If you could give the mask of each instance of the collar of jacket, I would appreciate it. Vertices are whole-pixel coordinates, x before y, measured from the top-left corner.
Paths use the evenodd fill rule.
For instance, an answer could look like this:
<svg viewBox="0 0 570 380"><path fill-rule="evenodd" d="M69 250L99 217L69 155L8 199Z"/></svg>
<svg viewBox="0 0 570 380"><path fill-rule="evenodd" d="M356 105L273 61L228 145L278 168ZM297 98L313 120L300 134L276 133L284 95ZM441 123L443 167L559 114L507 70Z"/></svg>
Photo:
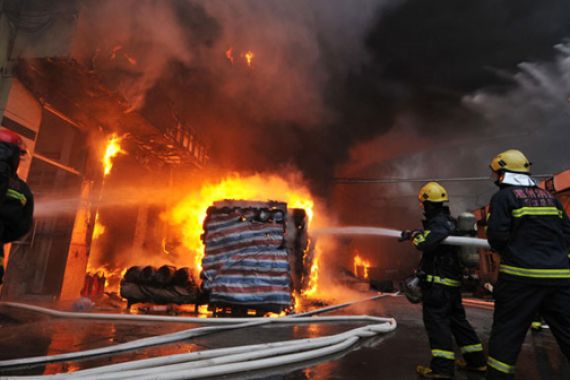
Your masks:
<svg viewBox="0 0 570 380"><path fill-rule="evenodd" d="M448 206L440 205L426 205L424 208L424 219L426 220L431 219L441 214L446 215L450 215L450 211Z"/></svg>
<svg viewBox="0 0 570 380"><path fill-rule="evenodd" d="M500 181L500 185L509 185L514 186L533 187L538 185L536 183L529 175L521 173L517 173L505 172Z"/></svg>

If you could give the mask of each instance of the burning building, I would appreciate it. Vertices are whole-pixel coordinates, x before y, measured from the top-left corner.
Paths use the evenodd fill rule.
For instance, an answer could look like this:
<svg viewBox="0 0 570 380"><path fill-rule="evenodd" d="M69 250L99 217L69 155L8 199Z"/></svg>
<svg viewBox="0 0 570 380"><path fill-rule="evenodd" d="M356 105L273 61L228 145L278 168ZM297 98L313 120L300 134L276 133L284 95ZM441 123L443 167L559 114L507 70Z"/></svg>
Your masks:
<svg viewBox="0 0 570 380"><path fill-rule="evenodd" d="M200 241L204 221L209 214L208 207L225 198L253 200L275 198L287 203L290 209L280 206L285 217L279 225L294 238L287 240L286 252L298 252L288 256L287 286L289 291L275 310L291 304L292 293L316 286L310 280L311 269L317 267L303 255L307 245L306 228L313 212L313 202L307 189L294 190L284 179L270 176L232 177L218 185L198 186L198 179L207 178L203 170L208 161L207 150L194 129L179 120L164 118L160 124L140 113L128 110L128 104L114 94L83 66L66 59L20 60L15 68L15 76L2 125L23 135L30 149L30 158L19 173L31 184L38 200L34 229L24 240L13 245L8 262L6 280L2 293L4 298L74 299L80 294L93 296L118 289L122 276L133 278L134 273L124 274L130 266L173 266L187 269L198 285L202 268L204 242ZM195 176L194 192L187 190L188 181L177 176L179 172ZM185 303L196 297L194 293L177 303ZM37 111L23 113L19 107Z"/></svg>
<svg viewBox="0 0 570 380"><path fill-rule="evenodd" d="M150 41L136 38L126 21L124 34L96 36L88 31L98 30L105 12L115 9L116 2L90 2L81 10L76 0L66 0L54 5L47 1L35 0L25 6L16 1L6 1L3 14L13 26L23 22L27 27L8 35L15 47L0 64L10 76L1 80L7 91L2 126L17 132L25 139L31 155L21 168L19 175L29 183L37 198L36 220L32 233L11 247L2 298L74 299L80 294L91 296L118 290L122 278L136 279L145 277L133 269L127 277L126 271L132 267L153 267L170 273L171 268L186 268L196 287L205 279L201 277L208 242L201 240L209 207L224 199L265 202L271 198L287 205L283 236L287 236L286 252L303 252L306 248L306 229L313 217L313 198L293 168L298 164L291 157L304 146L292 140L276 145L277 138L267 135L265 126L280 123L279 132L289 120L312 124L321 112L305 112L323 107L311 107L316 97L306 92L305 67L300 61L288 66L292 73L288 79L275 68L283 62L254 41L229 41L216 34L217 21L199 6L146 4L145 8L169 13L176 6L186 7L200 20L182 37L177 27L165 35L153 29ZM315 295L320 264L324 263L317 250L304 254L288 254L289 298L281 305L291 304L292 294ZM195 65L189 65L191 49L182 43L195 37L196 50L205 53ZM273 88L294 82L296 91L276 93ZM228 175L228 169L248 174L258 170L279 175ZM46 17L46 23L32 28L39 12ZM148 17L133 23L148 27ZM165 55L147 53L155 46ZM258 144L251 149L243 147L253 140ZM176 103L182 95L192 99ZM258 102L266 98L269 109ZM226 161L240 161L230 166ZM220 175L218 165L226 170ZM191 97L184 92L192 88Z"/></svg>
<svg viewBox="0 0 570 380"><path fill-rule="evenodd" d="M6 274L2 292L2 298L70 299L78 297L83 287L87 268L100 270L94 260L112 253L110 240L120 240L115 249L138 251L149 244L160 250L165 228L160 218L166 202L139 202L143 196L131 197L150 178L163 178L162 189L175 186L174 170L195 173L202 171L209 159L207 148L195 129L172 113L158 112L134 112L126 99L111 89L86 65L69 58L70 49L79 12L77 1L48 2L35 0L25 5L16 1L7 1L2 4L1 22L8 27L1 35L8 48L0 56L0 65L5 75L0 79L2 90L2 126L19 134L26 143L29 154L19 169L19 175L30 184L37 201L33 230L22 241L14 242L6 257ZM91 291L100 292L100 279L85 284ZM129 182L130 194L117 194L116 188L124 188L124 182ZM96 276L108 283L107 273L100 271ZM167 99L156 107L168 104Z"/></svg>

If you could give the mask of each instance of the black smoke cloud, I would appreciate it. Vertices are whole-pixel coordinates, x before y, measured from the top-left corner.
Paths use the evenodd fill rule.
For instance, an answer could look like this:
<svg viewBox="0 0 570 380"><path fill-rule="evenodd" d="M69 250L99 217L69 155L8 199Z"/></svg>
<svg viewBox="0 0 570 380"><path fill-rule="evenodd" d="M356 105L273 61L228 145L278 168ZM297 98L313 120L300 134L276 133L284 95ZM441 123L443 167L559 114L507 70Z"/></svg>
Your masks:
<svg viewBox="0 0 570 380"><path fill-rule="evenodd" d="M212 161L221 167L243 170L275 170L284 165L293 165L302 170L319 192L325 192L337 166L347 160L350 148L402 125L434 140L435 146L453 132L457 137L506 131L489 131L488 115L465 101L466 96L481 92L501 97L521 84L512 77L521 61L551 61L555 55L554 45L570 36L570 3L562 0L531 1L527 0L427 1L423 0L309 1L246 0L224 1L214 0L204 1L108 0L85 2L75 55L89 64L128 98L133 107L158 123L179 119L192 125L210 144ZM254 51L253 67L248 68L241 56L248 50ZM233 65L226 56L227 49L232 49Z"/></svg>

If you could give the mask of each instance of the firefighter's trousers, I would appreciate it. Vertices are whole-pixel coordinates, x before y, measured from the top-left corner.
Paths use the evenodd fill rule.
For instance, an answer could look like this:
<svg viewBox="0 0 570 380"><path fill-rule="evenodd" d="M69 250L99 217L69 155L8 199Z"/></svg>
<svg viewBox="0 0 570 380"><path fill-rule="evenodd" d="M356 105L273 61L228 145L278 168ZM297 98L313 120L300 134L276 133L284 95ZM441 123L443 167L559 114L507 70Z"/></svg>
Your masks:
<svg viewBox="0 0 570 380"><path fill-rule="evenodd" d="M455 352L453 346L453 336L469 366L479 367L485 365L485 360L481 343L474 330L466 318L465 310L462 304L461 295L459 287L453 287L440 284L432 284L423 288L423 318L425 327L427 331L432 352L432 358L430 366L433 371L440 374L453 375L455 364Z"/></svg>
<svg viewBox="0 0 570 380"><path fill-rule="evenodd" d="M494 320L489 345L488 371L487 379L491 380L498 379L510 379L514 378L515 363L531 323L538 311L549 326L565 356L570 360L570 286L551 286L533 285L503 280L499 280L494 290L495 302Z"/></svg>

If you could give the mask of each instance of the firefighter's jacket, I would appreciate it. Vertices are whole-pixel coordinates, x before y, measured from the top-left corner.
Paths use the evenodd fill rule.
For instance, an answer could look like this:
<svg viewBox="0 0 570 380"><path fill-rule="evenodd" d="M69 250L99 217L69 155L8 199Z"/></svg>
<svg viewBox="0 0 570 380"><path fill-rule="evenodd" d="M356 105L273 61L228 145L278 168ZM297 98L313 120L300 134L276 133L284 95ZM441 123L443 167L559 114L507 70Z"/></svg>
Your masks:
<svg viewBox="0 0 570 380"><path fill-rule="evenodd" d="M15 175L8 180L8 187L3 204L0 207L0 222L2 225L2 233L1 237L2 243L8 243L19 239L29 232L33 223L33 217L34 201L33 196L27 184Z"/></svg>
<svg viewBox="0 0 570 380"><path fill-rule="evenodd" d="M0 244L14 241L20 238L24 235L31 229L32 225L34 201L33 196L27 184L18 177L17 170L20 160L20 148L13 144L0 142Z"/></svg>
<svg viewBox="0 0 570 380"><path fill-rule="evenodd" d="M508 280L528 283L551 284L570 283L569 245L570 233L570 222L560 202L550 193L535 186L516 186L502 185L500 190L492 198L489 211L487 235L491 247L501 255L500 278Z"/></svg>
<svg viewBox="0 0 570 380"><path fill-rule="evenodd" d="M415 236L412 241L413 245L419 250L423 252L420 269L425 275L425 282L430 283L438 283L444 285L455 287L460 286L461 270L456 248L449 245L441 244L442 241L449 236L454 234L456 230L456 222L449 214L449 208L443 207L427 215L423 222L424 231Z"/></svg>

